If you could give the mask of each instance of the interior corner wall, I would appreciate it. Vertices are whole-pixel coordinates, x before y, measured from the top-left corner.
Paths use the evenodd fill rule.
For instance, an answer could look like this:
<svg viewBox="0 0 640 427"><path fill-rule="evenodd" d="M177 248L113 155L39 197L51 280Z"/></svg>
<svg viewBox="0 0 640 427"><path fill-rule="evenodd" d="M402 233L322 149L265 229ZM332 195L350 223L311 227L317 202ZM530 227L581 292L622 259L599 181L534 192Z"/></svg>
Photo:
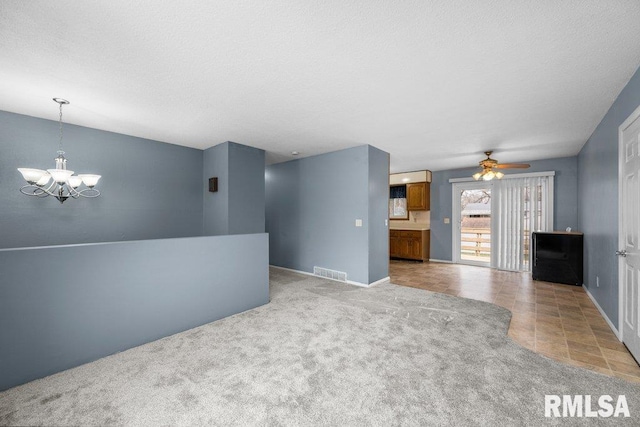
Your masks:
<svg viewBox="0 0 640 427"><path fill-rule="evenodd" d="M370 248L376 245L388 245L388 234L380 232L371 232L369 175L378 177L381 172L370 171L370 149L367 145L267 166L266 173L266 228L270 238L270 264L310 273L315 266L346 272L348 280L365 284L370 284ZM384 188L384 207L386 216L388 189ZM362 219L362 227L355 227L356 219ZM378 239L383 233L385 238L378 241L370 241L372 237ZM388 176L388 161L383 169ZM376 165L381 156L375 153Z"/></svg>
<svg viewBox="0 0 640 427"><path fill-rule="evenodd" d="M618 202L618 128L633 112L640 104L640 68L621 92L578 155L579 185L578 195L579 219L579 228L585 233L584 242L584 279L585 285L614 325L618 325L618 258L614 254L618 247L618 217L619 213ZM596 287L596 277L598 277L600 286Z"/></svg>
<svg viewBox="0 0 640 427"><path fill-rule="evenodd" d="M205 184L203 190L203 225L202 227L203 235L208 236L229 234L229 152L229 143L227 142L206 149L203 154L202 181ZM208 185L208 180L212 177L218 177L218 188L217 192L209 192Z"/></svg>
<svg viewBox="0 0 640 427"><path fill-rule="evenodd" d="M260 149L230 142L228 146L229 164L228 170L229 184L229 191L228 195L229 205L228 221L229 223L228 234L242 234L265 233L265 151Z"/></svg>
<svg viewBox="0 0 640 427"><path fill-rule="evenodd" d="M203 192L203 235L218 235L264 233L265 229L265 154L263 150L228 141L205 150L203 160L203 181L205 185ZM208 192L208 180L212 177L218 177L218 192Z"/></svg>
<svg viewBox="0 0 640 427"><path fill-rule="evenodd" d="M431 248L430 259L452 261L452 222L444 224L444 218L452 219L452 185L448 180L454 178L466 178L477 172L477 168L467 168L432 172L431 188ZM527 162L532 166L524 172L532 172L555 171L554 184L554 230L565 230L568 226L577 231L580 229L578 221L578 157L566 157L533 161Z"/></svg>
<svg viewBox="0 0 640 427"><path fill-rule="evenodd" d="M97 185L102 195L94 199L70 199L61 204L54 197L41 198L25 196L18 191L25 183L16 167L29 167L43 169L53 168L57 149L58 122L8 112L0 111L0 197L0 248L32 247L67 244L198 236L202 233L202 150L195 149L79 126L65 124L63 141L69 168L77 173L95 173L103 176Z"/></svg>
<svg viewBox="0 0 640 427"><path fill-rule="evenodd" d="M369 274L368 283L372 283L385 278L389 277L389 230L388 225L389 171L389 154L372 146L368 146L369 150L369 261Z"/></svg>

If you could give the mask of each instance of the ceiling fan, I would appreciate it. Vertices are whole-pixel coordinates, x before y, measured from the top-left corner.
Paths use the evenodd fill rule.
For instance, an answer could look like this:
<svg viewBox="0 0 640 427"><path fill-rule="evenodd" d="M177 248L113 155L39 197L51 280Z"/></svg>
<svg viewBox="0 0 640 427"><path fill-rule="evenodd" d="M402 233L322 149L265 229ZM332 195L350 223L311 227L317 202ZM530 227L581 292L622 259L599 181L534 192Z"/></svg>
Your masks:
<svg viewBox="0 0 640 427"><path fill-rule="evenodd" d="M491 180L495 178L501 179L505 174L500 171L496 171L493 169L522 169L529 168L530 164L518 163L508 163L500 164L497 160L490 158L492 151L486 151L485 154L487 158L479 162L479 167L483 170L473 175L473 179L477 180L481 179L487 181Z"/></svg>

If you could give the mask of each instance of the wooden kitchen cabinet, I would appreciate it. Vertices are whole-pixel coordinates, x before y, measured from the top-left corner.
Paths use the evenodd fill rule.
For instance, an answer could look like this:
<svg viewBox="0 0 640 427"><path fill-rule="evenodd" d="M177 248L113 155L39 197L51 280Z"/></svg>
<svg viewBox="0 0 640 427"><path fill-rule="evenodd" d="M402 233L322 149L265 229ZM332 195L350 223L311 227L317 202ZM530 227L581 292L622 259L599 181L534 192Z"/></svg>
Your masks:
<svg viewBox="0 0 640 427"><path fill-rule="evenodd" d="M429 183L423 182L421 183L407 184L407 210L411 211L414 210L430 210L430 187Z"/></svg>
<svg viewBox="0 0 640 427"><path fill-rule="evenodd" d="M401 252L401 244L399 235L393 230L391 230L390 233L390 245L389 245L391 257L398 257Z"/></svg>
<svg viewBox="0 0 640 427"><path fill-rule="evenodd" d="M430 254L430 230L390 230L390 258L397 258L419 260L429 260Z"/></svg>

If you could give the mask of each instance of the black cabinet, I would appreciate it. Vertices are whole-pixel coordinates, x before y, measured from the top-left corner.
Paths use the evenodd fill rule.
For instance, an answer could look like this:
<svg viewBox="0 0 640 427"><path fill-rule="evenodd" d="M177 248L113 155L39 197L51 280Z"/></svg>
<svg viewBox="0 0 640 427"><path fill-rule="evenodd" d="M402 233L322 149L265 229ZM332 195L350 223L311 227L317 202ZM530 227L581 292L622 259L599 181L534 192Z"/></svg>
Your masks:
<svg viewBox="0 0 640 427"><path fill-rule="evenodd" d="M532 275L534 280L538 280L551 282L568 284L581 286L583 283L583 234L571 232L534 232L532 235L532 248L533 256Z"/></svg>

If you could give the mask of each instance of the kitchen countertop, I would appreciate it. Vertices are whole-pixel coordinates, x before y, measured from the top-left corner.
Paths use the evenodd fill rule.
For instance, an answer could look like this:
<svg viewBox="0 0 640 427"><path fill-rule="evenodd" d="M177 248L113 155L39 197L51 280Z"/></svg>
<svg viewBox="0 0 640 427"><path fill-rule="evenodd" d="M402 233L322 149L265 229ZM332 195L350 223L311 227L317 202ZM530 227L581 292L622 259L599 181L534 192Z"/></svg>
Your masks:
<svg viewBox="0 0 640 427"><path fill-rule="evenodd" d="M411 223L405 222L398 224L394 224L394 222L390 220L390 227L389 225L390 230L430 230L430 226L428 224L416 223Z"/></svg>

